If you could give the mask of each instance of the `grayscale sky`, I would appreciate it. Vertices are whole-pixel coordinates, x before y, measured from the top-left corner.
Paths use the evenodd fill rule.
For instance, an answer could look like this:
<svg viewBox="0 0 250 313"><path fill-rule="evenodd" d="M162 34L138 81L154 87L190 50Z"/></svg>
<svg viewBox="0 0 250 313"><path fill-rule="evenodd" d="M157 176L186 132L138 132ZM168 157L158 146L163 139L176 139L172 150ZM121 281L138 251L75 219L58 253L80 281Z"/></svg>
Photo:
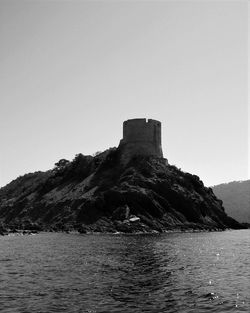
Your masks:
<svg viewBox="0 0 250 313"><path fill-rule="evenodd" d="M0 0L0 159L0 186L25 173L52 168L55 162L62 158L72 159L77 153L90 154L119 144L122 134L122 123L125 119L143 117L157 119L162 122L163 151L169 162L189 172L199 175L207 186L234 180L248 179L248 107L247 90L248 46L247 1L118 1L76 1Z"/></svg>

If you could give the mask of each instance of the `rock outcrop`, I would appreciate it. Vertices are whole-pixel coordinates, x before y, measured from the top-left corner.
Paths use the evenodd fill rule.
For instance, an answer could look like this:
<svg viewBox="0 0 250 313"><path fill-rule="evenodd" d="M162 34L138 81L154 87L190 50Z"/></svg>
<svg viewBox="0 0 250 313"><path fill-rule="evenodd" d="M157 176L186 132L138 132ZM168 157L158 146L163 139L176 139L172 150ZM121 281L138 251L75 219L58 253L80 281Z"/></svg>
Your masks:
<svg viewBox="0 0 250 313"><path fill-rule="evenodd" d="M241 224L237 222L226 214L222 205L222 201L217 199L211 188L206 188L197 176L183 172L174 166L167 165L164 159L152 157L134 157L125 165L121 163L121 149L112 148L94 157L78 154L72 162L57 162L55 169L45 172L38 172L20 177L0 189L0 220L3 228L13 230L19 229L40 230L77 230L82 233L91 232L161 232L175 230L222 230L228 228L242 228Z"/></svg>

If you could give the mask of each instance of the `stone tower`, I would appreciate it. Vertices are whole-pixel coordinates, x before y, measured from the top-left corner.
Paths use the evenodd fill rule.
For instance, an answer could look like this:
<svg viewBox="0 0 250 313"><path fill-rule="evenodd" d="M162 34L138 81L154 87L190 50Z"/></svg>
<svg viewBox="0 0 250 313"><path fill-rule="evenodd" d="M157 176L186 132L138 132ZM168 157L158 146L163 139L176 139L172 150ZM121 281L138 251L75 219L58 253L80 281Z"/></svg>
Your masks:
<svg viewBox="0 0 250 313"><path fill-rule="evenodd" d="M119 148L122 152L122 161L126 163L128 161L135 155L150 156L154 156L159 158L163 158L161 143L161 124L159 121L151 119L139 118L141 119L131 119L123 122L123 139L120 140Z"/></svg>

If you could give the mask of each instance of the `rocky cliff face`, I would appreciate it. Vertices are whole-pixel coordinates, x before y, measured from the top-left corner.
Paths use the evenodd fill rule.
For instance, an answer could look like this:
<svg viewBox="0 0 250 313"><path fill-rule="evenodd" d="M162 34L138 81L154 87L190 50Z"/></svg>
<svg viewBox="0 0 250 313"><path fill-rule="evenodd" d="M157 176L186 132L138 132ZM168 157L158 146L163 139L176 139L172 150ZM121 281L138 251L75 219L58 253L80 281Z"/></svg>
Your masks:
<svg viewBox="0 0 250 313"><path fill-rule="evenodd" d="M182 172L174 166L166 165L164 159L149 157L135 157L125 166L120 163L121 153L119 149L114 148L94 157L79 155L71 162L64 161L58 162L55 168L47 172L38 172L20 177L0 190L0 219L3 226L12 229L21 228L25 229L70 230L76 229L82 232L92 231L105 232L114 232L118 231L125 232L160 232L170 230L212 230L230 228L241 228L240 224L226 215L221 201L216 198L211 188L206 188L197 176Z"/></svg>

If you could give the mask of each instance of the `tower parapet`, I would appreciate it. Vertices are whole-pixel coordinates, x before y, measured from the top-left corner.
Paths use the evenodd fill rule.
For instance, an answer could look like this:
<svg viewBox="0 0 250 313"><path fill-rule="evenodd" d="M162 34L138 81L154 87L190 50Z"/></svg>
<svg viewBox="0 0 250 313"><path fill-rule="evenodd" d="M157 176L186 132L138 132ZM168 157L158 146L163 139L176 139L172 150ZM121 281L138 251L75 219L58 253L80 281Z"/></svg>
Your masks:
<svg viewBox="0 0 250 313"><path fill-rule="evenodd" d="M123 154L122 160L126 162L132 157L136 155L149 156L153 156L163 158L161 143L161 123L157 120L143 118L131 119L123 122L123 138L120 142L119 147L122 150Z"/></svg>

